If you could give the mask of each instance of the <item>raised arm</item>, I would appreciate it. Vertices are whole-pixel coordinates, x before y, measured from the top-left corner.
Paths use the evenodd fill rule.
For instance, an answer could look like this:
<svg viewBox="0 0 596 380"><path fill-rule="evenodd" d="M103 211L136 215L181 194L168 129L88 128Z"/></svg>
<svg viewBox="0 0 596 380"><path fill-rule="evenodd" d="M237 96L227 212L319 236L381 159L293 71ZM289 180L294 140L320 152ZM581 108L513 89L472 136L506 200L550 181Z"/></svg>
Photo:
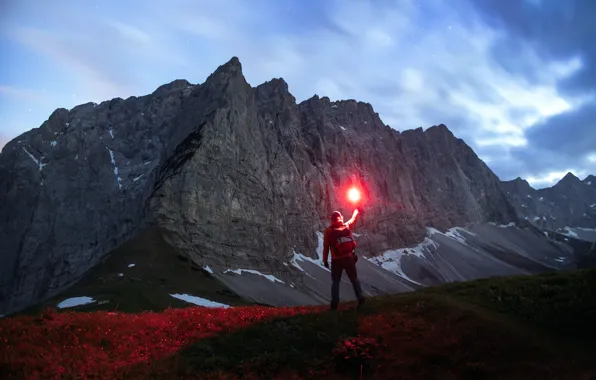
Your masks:
<svg viewBox="0 0 596 380"><path fill-rule="evenodd" d="M355 222L357 219L358 213L359 215L358 209L355 209L352 216L345 224L351 227Z"/></svg>

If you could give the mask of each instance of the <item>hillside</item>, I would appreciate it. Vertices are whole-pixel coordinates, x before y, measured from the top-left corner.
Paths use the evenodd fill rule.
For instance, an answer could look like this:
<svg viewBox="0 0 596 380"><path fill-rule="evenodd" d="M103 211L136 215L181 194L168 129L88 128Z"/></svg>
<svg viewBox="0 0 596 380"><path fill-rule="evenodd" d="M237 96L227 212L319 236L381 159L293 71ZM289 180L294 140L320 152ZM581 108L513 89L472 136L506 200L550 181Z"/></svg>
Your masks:
<svg viewBox="0 0 596 380"><path fill-rule="evenodd" d="M309 305L329 302L329 275L321 265L322 233L333 209L349 215L354 207L344 198L348 186L361 188L363 213L356 227L359 255L364 258L358 266L367 296L411 291L420 287L493 276L536 273L581 267L593 247L578 244L577 249L525 223L525 217L503 191L503 184L467 144L442 124L401 132L384 124L370 104L353 100L335 101L316 95L298 104L283 79L274 79L254 87L246 82L239 59L233 57L199 85L176 79L148 95L79 105L70 110L58 109L38 128L32 129L5 145L0 156L0 315L59 303L69 296L94 298L87 308L111 304L126 306L125 298L145 305L147 311L181 304L172 294L191 294L227 304L238 302L283 306ZM136 269L124 268L127 255L136 258ZM584 231L573 231L583 241Z"/></svg>
<svg viewBox="0 0 596 380"><path fill-rule="evenodd" d="M559 182L552 186L537 190L531 187L527 181L520 178L510 181L505 181L501 183L507 197L514 207L519 218L527 220L542 228L552 231L556 231L569 236L589 241L596 242L596 179L592 174L581 180L571 173L567 173Z"/></svg>
<svg viewBox="0 0 596 380"><path fill-rule="evenodd" d="M192 260L197 266L223 270L251 270L269 274L287 271L282 263L290 261L296 251L313 258L328 215L336 208L348 214L353 206L343 197L348 186L361 187L366 215L360 220L361 245L370 257L395 248L415 245L424 240L427 226L442 230L471 223L507 223L516 221L515 211L502 192L499 180L463 140L456 138L444 124L400 132L384 124L370 104L350 100L334 102L316 95L298 104L283 79L275 79L253 87L246 82L239 59L234 58L217 68L201 85L179 80L161 86L149 95L79 105L70 110L56 109L46 122L6 144L0 156L0 256L5 264L0 269L0 313L9 314L56 296L76 283L110 253L152 227L162 230L177 253Z"/></svg>
<svg viewBox="0 0 596 380"><path fill-rule="evenodd" d="M206 379L257 378L323 378L411 379L428 378L455 379L530 378L593 379L596 369L593 358L596 353L596 303L596 271L586 270L537 275L494 278L430 288L400 295L377 297L370 300L363 311L356 312L351 304L342 304L339 313L328 313L324 307L273 308L252 306L232 308L188 308L136 314L105 312L75 313L46 311L42 316L0 318L0 338L5 349L0 350L0 377L8 379L94 377L131 379L140 378L202 378Z"/></svg>

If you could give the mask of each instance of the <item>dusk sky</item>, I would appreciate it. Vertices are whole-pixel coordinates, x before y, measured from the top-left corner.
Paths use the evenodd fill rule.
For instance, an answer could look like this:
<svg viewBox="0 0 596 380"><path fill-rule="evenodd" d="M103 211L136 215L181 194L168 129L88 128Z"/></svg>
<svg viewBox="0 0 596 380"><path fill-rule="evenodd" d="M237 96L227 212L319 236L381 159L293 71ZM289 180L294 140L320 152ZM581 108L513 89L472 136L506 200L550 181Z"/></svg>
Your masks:
<svg viewBox="0 0 596 380"><path fill-rule="evenodd" d="M237 55L249 84L255 86L274 77L283 77L299 102L316 94L336 100L354 99L371 103L385 123L400 131L443 123L458 137L463 138L502 180L524 177L536 188L552 185L570 170L581 179L596 172L596 0L291 0L129 0L125 1L103 0L0 0L0 147L23 132L40 126L57 107L71 108L78 104L149 94L161 85L180 78L199 84L220 65Z"/></svg>

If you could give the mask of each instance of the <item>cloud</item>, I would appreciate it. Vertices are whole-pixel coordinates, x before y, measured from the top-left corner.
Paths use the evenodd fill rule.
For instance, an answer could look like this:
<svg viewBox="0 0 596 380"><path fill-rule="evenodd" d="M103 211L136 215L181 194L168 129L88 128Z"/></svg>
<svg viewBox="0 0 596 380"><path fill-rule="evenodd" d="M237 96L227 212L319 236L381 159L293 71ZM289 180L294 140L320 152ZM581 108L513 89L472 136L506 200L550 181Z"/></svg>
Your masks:
<svg viewBox="0 0 596 380"><path fill-rule="evenodd" d="M48 94L34 90L24 88L20 88L12 86L6 86L0 85L0 96L12 98L20 100L40 102L47 102L49 99Z"/></svg>
<svg viewBox="0 0 596 380"><path fill-rule="evenodd" d="M521 177L546 178L549 173L570 169L581 173L594 165L587 159L572 159L574 151L588 155L593 134L587 131L595 109L590 106L595 86L591 76L595 67L595 45L586 42L595 25L589 18L591 3L534 1L521 4L496 0L482 1L456 0L452 2L337 0L288 0L283 2L226 0L207 2L180 0L156 4L133 0L121 6L108 0L97 9L89 5L78 5L76 9L80 21L72 23L59 16L64 9L54 9L50 25L12 25L17 41L69 68L69 73L85 92L85 97L98 101L117 96L142 95L171 80L181 78L200 83L218 66L234 55L241 59L248 82L255 86L274 77L283 77L299 102L315 94L336 100L351 98L371 103L386 123L399 130L444 123L459 137L465 140L502 179ZM565 134L562 125L573 125L573 133Z"/></svg>
<svg viewBox="0 0 596 380"><path fill-rule="evenodd" d="M80 82L79 88L85 88L89 96L101 99L105 97L115 97L119 94L128 93L133 84L130 77L134 75L130 70L126 70L121 63L111 61L101 58L110 50L107 41L99 43L84 34L68 34L64 32L50 32L45 30L29 27L17 27L12 30L14 38L21 43L65 66L65 68L71 75L75 75ZM100 44L102 46L94 46L98 49L89 49L90 45Z"/></svg>
<svg viewBox="0 0 596 380"><path fill-rule="evenodd" d="M563 2L545 1L517 6L502 1L489 0L479 3L479 16L492 27L502 30L502 34L493 52L493 57L504 69L520 77L531 79L534 83L546 79L539 76L526 63L530 60L550 66L557 79L553 85L561 97L574 104L570 108L550 117L535 121L526 134L528 145L522 150L517 149L512 152L516 159L525 164L525 175L537 179L552 178L553 173L571 171L579 177L594 171L594 163L588 159L596 142L596 68L596 47L593 43L596 27L593 19L596 12L596 2L573 0ZM531 59L517 59L513 58L528 46L532 47ZM553 182L545 179L535 182L543 184ZM542 103L546 109L548 104Z"/></svg>

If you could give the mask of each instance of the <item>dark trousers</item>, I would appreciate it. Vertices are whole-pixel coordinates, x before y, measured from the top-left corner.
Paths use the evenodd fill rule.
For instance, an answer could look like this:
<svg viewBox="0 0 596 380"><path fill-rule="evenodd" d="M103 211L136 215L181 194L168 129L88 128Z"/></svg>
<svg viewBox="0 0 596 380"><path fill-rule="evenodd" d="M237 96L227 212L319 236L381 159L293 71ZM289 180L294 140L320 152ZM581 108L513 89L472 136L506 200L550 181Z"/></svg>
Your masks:
<svg viewBox="0 0 596 380"><path fill-rule="evenodd" d="M331 267L332 287L331 291L332 295L332 305L337 305L339 302L339 291L341 279L344 269L353 287L355 295L358 300L361 300L365 297L363 297L361 285L358 279L354 257L348 257L339 259L332 260Z"/></svg>

